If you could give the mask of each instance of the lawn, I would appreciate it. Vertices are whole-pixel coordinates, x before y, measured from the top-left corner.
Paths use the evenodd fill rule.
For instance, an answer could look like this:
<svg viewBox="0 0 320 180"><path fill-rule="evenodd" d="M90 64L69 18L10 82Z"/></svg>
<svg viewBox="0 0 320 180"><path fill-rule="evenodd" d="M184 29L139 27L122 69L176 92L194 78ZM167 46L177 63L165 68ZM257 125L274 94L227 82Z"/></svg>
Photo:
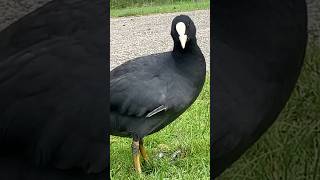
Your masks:
<svg viewBox="0 0 320 180"><path fill-rule="evenodd" d="M320 180L320 48L310 45L307 51L304 65L296 87L293 92L291 97L286 106L275 123L259 141L252 147L229 169L217 180L306 180Z"/></svg>
<svg viewBox="0 0 320 180"><path fill-rule="evenodd" d="M124 0L116 1L118 0L112 0L110 3L111 10L110 15L111 13L111 17L134 16L141 15L145 15L159 13L179 12L186 11L190 11L204 9L209 9L210 5L210 0L166 0L162 1L156 0L130 0L132 1Z"/></svg>
<svg viewBox="0 0 320 180"><path fill-rule="evenodd" d="M119 180L124 179L142 179L146 180L159 179L175 179L192 180L197 179L201 180L210 179L210 116L210 96L209 79L208 75L204 87L198 98L188 110L172 123L157 133L144 138L144 143L150 158L150 164L144 164L142 167L143 174L140 178L134 171L131 150L131 145L132 139L111 136L110 162L111 166L111 172L110 170L111 179Z"/></svg>

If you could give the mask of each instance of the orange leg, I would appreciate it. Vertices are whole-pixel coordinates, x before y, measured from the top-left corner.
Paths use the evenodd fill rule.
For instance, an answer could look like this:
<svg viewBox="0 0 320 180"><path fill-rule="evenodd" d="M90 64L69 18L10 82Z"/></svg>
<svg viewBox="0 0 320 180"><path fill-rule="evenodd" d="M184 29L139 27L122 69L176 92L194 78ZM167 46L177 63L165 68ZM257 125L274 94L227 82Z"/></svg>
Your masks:
<svg viewBox="0 0 320 180"><path fill-rule="evenodd" d="M141 167L140 158L139 145L139 141L134 141L133 139L132 146L132 151L134 166L135 170L140 174L141 174Z"/></svg>
<svg viewBox="0 0 320 180"><path fill-rule="evenodd" d="M142 156L145 161L148 162L148 157L145 149L143 144L143 140L142 138L139 142L139 149Z"/></svg>

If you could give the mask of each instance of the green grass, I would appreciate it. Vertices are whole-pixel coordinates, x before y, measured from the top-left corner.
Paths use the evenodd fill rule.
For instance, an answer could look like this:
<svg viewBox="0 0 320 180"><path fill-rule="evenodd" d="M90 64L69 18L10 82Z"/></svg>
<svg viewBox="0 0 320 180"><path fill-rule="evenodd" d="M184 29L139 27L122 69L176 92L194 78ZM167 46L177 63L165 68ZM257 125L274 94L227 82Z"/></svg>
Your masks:
<svg viewBox="0 0 320 180"><path fill-rule="evenodd" d="M204 0L195 2L191 1L187 1L185 0L183 1L174 1L170 3L166 1L162 3L145 4L141 5L142 4L135 5L135 4L122 7L123 6L116 6L111 9L110 13L111 17L133 16L141 15L145 15L159 13L166 13L175 12L190 11L204 9L209 9L210 4L210 0ZM112 8L112 3L111 2L111 6Z"/></svg>
<svg viewBox="0 0 320 180"><path fill-rule="evenodd" d="M139 178L135 172L133 167L131 151L131 139L112 136L111 139L110 160L111 168L111 179L119 180L124 179L141 179L145 180L162 179L200 180L209 179L210 175L210 123L210 101L209 78L208 76L205 85L201 93L198 98L188 110L172 123L160 131L144 138L144 143L150 158L150 165L144 164L142 167L143 175ZM171 157L176 151L180 151L179 155L175 160ZM158 153L163 153L164 157L160 158Z"/></svg>
<svg viewBox="0 0 320 180"><path fill-rule="evenodd" d="M111 10L112 9L120 9L133 7L137 7L154 6L166 4L183 3L183 2L188 3L197 3L205 1L208 1L206 0L111 0L110 3Z"/></svg>
<svg viewBox="0 0 320 180"><path fill-rule="evenodd" d="M252 147L229 169L217 180L301 180L320 180L320 48L311 45L308 49L303 69L293 93L285 108L280 115L275 123L259 141Z"/></svg>

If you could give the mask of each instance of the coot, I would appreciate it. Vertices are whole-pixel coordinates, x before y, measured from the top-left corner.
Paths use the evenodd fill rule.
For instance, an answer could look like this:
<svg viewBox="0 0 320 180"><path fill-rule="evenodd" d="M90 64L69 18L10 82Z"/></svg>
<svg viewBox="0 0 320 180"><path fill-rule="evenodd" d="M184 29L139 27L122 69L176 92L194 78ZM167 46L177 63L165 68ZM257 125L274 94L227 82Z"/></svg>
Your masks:
<svg viewBox="0 0 320 180"><path fill-rule="evenodd" d="M121 65L111 71L110 78L110 95L111 125L111 135L133 138L132 147L134 166L137 172L141 173L140 160L140 153L146 161L147 157L143 144L143 138L162 129L177 118L180 115L194 102L199 94L204 84L206 71L205 66L205 59L200 49L197 44L196 33L196 28L192 20L187 15L181 15L174 18L172 22L171 33L174 42L174 46L172 51L136 58Z"/></svg>

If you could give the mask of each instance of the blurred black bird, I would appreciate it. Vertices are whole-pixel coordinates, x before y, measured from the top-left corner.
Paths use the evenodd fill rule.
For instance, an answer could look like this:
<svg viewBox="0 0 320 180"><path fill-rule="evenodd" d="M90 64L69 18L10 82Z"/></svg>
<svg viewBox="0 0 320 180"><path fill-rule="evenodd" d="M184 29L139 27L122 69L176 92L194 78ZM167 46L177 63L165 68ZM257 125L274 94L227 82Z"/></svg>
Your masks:
<svg viewBox="0 0 320 180"><path fill-rule="evenodd" d="M107 71L107 33L106 8L108 8L106 1L92 0L54 0L19 20L0 32L0 180L28 179L33 180L41 179L52 180L58 179L77 180L105 179L107 166L107 147L108 139L106 133L108 118Z"/></svg>
<svg viewBox="0 0 320 180"><path fill-rule="evenodd" d="M143 143L143 138L148 135L156 132L160 130L176 119L180 115L195 101L203 86L206 72L205 67L205 59L200 49L197 44L196 33L196 28L192 20L187 15L181 15L174 18L172 22L171 33L174 43L173 51L136 58L121 65L111 71L110 78L110 86L111 134L118 136L129 137L133 138L132 147L134 166L137 172L141 174L140 157L140 153L146 161L148 158Z"/></svg>
<svg viewBox="0 0 320 180"><path fill-rule="evenodd" d="M304 0L284 0L280 1L274 0L263 1L249 0L238 1L238 0L213 1L213 55L214 62L212 70L213 84L213 118L212 129L213 133L211 138L212 150L211 168L213 166L213 176L217 177L246 151L267 129L275 120L287 101L296 83L303 62L307 38L306 22L306 6Z"/></svg>

